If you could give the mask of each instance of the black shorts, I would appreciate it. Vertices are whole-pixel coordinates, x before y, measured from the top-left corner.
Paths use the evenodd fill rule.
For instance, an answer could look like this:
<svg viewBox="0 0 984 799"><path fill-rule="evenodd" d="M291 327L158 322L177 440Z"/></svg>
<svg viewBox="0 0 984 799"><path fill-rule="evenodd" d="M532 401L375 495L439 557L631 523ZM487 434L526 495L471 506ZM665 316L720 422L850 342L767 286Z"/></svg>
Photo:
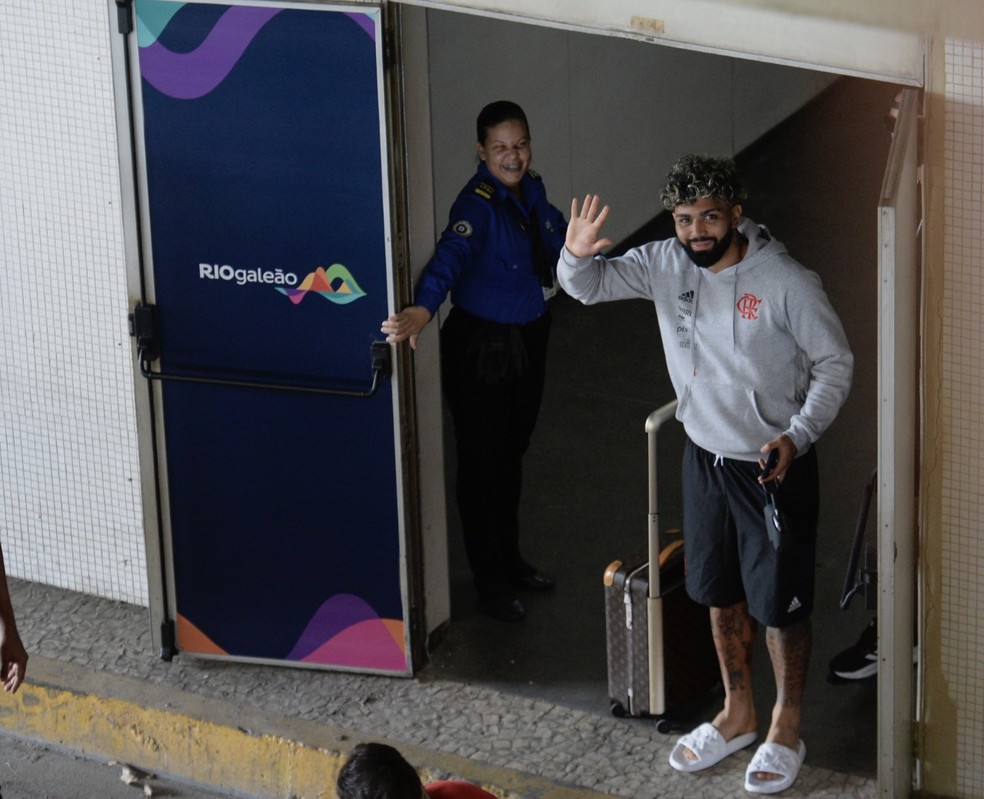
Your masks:
<svg viewBox="0 0 984 799"><path fill-rule="evenodd" d="M814 447L793 461L775 497L784 522L784 530L778 550L769 539L764 512L766 494L757 480L759 470L756 462L721 459L688 440L684 450L682 480L687 592L695 601L708 607L728 608L747 600L750 615L763 625L780 628L808 618L814 603L816 537L819 503L817 460Z"/></svg>

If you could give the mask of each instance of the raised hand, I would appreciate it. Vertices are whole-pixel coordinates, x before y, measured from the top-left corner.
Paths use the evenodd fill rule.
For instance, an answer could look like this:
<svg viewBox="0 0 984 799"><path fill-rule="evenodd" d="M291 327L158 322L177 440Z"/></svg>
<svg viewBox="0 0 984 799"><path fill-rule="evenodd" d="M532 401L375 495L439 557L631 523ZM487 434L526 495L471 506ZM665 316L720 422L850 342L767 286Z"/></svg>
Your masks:
<svg viewBox="0 0 984 799"><path fill-rule="evenodd" d="M572 199L570 220L567 231L565 244L568 251L576 257L592 257L613 243L610 238L599 238L600 229L608 215L610 209L606 204L599 212L600 198L596 195L587 194L579 212L577 198Z"/></svg>

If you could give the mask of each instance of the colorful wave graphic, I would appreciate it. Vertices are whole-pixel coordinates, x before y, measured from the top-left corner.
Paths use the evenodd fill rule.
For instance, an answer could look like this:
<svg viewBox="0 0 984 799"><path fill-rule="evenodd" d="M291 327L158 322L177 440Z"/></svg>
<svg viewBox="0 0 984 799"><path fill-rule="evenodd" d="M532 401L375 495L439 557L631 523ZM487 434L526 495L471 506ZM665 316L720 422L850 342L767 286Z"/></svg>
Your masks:
<svg viewBox="0 0 984 799"><path fill-rule="evenodd" d="M183 615L178 614L177 621L177 640L181 650L198 654L227 656L231 654L217 644L196 625Z"/></svg>
<svg viewBox="0 0 984 799"><path fill-rule="evenodd" d="M295 305L301 302L309 292L313 292L336 304L346 304L367 296L344 265L335 263L326 270L320 265L314 272L308 274L297 288L276 287L278 291L286 295Z"/></svg>
<svg viewBox="0 0 984 799"><path fill-rule="evenodd" d="M187 4L162 0L139 0L137 7L137 26L141 73L144 78L160 92L175 99L190 100L205 96L219 86L231 72L262 28L284 9L257 7L230 6L221 16L198 47L187 53L175 53L160 43L159 38L176 14ZM345 12L347 16L375 41L375 19L370 14Z"/></svg>
<svg viewBox="0 0 984 799"><path fill-rule="evenodd" d="M141 48L152 45L167 26L173 16L186 4L182 2L162 2L162 0L138 0L137 9L137 24L138 44Z"/></svg>
<svg viewBox="0 0 984 799"><path fill-rule="evenodd" d="M337 594L321 605L286 659L308 663L317 663L395 671L405 671L407 666L404 636L404 626L401 620L381 619L363 599L351 594Z"/></svg>
<svg viewBox="0 0 984 799"><path fill-rule="evenodd" d="M288 661L391 672L406 672L407 662L403 624L401 620L380 618L364 600L352 594L337 594L322 604L305 628L297 642L284 659ZM248 655L251 653L231 653L225 650L186 617L179 614L177 621L178 643L181 650L192 653L221 656Z"/></svg>
<svg viewBox="0 0 984 799"><path fill-rule="evenodd" d="M193 51L186 53L176 53L167 49L158 38L177 10L169 13L151 12L145 15L144 6L166 5L173 6L177 4L143 0L138 7L138 19L145 22L141 29L148 31L147 39L153 36L153 41L140 47L141 74L151 85L169 97L187 100L200 98L214 90L230 73L261 29L283 9L256 7L230 7L217 21L202 43Z"/></svg>

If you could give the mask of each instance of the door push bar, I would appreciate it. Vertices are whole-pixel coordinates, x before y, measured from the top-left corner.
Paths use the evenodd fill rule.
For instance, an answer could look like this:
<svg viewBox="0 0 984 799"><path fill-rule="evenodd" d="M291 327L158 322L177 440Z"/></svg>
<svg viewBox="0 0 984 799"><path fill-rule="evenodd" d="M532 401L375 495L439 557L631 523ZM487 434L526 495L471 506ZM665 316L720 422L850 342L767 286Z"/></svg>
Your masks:
<svg viewBox="0 0 984 799"><path fill-rule="evenodd" d="M307 386L268 382L173 374L151 370L150 363L160 358L159 331L156 306L140 302L128 316L130 335L136 339L138 361L142 375L149 380L171 381L235 387L264 389L360 398L369 398L377 392L380 379L389 377L392 371L390 347L385 341L373 341L370 345L370 361L372 376L370 385L364 389L352 389L327 386Z"/></svg>

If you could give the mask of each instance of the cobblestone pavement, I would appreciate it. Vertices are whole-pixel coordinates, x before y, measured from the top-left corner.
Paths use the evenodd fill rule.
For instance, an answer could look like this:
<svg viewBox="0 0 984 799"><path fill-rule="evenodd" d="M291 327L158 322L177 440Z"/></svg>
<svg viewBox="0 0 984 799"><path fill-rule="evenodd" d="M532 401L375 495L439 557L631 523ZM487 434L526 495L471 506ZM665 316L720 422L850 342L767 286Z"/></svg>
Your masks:
<svg viewBox="0 0 984 799"><path fill-rule="evenodd" d="M236 663L179 656L169 663L158 658L152 647L148 610L143 608L16 580L11 588L21 632L30 653L54 662L139 680L156 686L229 702L242 709L346 729L352 738L381 738L425 752L449 754L563 785L619 797L746 797L742 777L750 753L733 757L698 776L676 774L665 763L674 739L657 732L652 723L575 710L462 682L425 677L408 679ZM875 797L875 781L810 766L808 760L795 787L795 795L831 799ZM413 763L439 777L442 771L425 762ZM514 795L524 795L521 779Z"/></svg>

